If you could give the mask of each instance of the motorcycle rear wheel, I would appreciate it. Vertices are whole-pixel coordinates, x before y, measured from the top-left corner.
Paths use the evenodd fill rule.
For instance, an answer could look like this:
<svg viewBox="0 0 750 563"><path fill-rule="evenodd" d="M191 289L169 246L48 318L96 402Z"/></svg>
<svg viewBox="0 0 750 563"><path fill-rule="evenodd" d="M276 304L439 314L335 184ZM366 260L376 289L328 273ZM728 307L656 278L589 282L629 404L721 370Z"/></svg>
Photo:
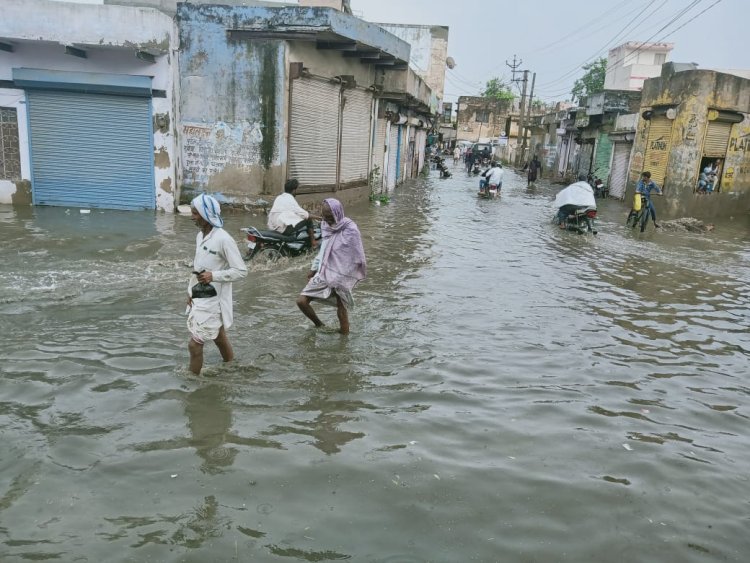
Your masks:
<svg viewBox="0 0 750 563"><path fill-rule="evenodd" d="M285 255L277 248L271 247L264 247L257 255L256 260L260 262L267 263L275 263Z"/></svg>

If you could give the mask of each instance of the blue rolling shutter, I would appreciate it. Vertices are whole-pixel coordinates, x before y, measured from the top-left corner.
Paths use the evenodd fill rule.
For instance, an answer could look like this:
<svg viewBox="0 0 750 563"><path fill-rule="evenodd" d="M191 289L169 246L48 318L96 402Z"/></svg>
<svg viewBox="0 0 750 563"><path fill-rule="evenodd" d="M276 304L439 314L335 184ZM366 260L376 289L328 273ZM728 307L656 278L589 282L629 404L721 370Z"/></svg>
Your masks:
<svg viewBox="0 0 750 563"><path fill-rule="evenodd" d="M155 209L155 196L151 100L147 98L28 89L27 94L32 160L32 192L34 204L62 206L122 209Z"/></svg>

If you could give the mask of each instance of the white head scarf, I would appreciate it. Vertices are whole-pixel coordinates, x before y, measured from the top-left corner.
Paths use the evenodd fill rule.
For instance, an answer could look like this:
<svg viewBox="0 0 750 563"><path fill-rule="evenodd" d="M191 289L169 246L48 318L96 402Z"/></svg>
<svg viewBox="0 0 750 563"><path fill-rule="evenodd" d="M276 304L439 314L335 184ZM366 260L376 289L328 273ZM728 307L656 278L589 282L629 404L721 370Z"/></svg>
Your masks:
<svg viewBox="0 0 750 563"><path fill-rule="evenodd" d="M219 228L223 227L223 220L220 215L221 212L220 205L214 197L205 194L201 194L192 200L191 205L193 207L198 211L202 218L214 227Z"/></svg>

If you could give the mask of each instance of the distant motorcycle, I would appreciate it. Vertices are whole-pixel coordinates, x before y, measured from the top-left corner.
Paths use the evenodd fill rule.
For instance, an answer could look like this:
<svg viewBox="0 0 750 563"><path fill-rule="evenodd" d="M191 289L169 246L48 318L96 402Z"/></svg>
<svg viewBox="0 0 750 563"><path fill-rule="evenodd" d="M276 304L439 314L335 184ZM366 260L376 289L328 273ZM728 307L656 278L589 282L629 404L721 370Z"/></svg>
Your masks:
<svg viewBox="0 0 750 563"><path fill-rule="evenodd" d="M266 230L260 230L251 226L240 230L246 234L246 242L247 252L244 258L247 262L252 259L274 262L283 257L292 257L305 254L312 250L312 243L306 228L302 227L290 235L285 235L276 231ZM318 242L321 238L320 226L316 224L314 230L314 237Z"/></svg>
<svg viewBox="0 0 750 563"><path fill-rule="evenodd" d="M452 174L445 163L445 159L437 155L432 158L435 164L440 173L440 178L449 178Z"/></svg>

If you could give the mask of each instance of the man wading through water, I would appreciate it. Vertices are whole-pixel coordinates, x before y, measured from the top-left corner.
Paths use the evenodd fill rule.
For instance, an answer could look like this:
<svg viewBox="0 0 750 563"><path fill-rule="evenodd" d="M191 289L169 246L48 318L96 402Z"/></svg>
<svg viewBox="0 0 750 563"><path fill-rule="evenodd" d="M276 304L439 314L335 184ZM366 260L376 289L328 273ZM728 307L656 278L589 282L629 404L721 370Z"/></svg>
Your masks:
<svg viewBox="0 0 750 563"><path fill-rule="evenodd" d="M345 216L342 204L337 199L329 198L324 200L322 213L323 221L321 225L322 237L322 244L308 274L308 282L296 302L301 311L318 327L324 326L311 305L311 301L319 300L330 305L336 306L341 334L349 334L348 310L352 308L354 303L351 291L358 282L366 277L366 260L359 230L356 224Z"/></svg>
<svg viewBox="0 0 750 563"><path fill-rule="evenodd" d="M203 346L206 341L213 340L218 348L224 362L233 360L233 351L225 331L233 324L232 283L247 276L247 269L234 239L222 228L223 220L220 215L220 204L212 197L204 194L193 199L191 203L192 220L199 229L196 239L196 249L192 273L188 287L188 303L189 311L187 325L191 335L188 346L190 357L189 371L199 375L203 365Z"/></svg>

